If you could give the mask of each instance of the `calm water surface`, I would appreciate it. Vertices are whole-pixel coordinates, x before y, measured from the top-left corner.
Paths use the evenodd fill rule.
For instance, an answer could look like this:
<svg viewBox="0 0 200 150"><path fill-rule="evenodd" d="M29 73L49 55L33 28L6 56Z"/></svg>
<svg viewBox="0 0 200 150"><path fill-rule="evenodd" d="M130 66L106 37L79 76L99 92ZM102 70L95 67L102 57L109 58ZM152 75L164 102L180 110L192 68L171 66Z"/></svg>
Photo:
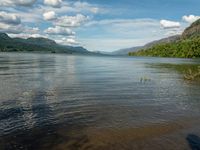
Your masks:
<svg viewBox="0 0 200 150"><path fill-rule="evenodd" d="M200 81L185 81L179 68L184 67L200 65L200 60L163 58L150 58L87 56L60 55L46 54L0 53L0 149L4 150L33 149L94 149L155 149L170 149L179 150L191 148L190 141L187 137L192 134L200 137Z"/></svg>

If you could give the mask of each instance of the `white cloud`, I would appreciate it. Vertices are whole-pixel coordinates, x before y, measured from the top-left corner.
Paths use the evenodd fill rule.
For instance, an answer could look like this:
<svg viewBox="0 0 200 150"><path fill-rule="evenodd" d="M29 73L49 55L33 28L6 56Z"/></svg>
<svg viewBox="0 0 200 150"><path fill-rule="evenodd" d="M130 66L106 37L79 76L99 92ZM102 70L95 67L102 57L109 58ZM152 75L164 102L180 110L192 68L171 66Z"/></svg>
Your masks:
<svg viewBox="0 0 200 150"><path fill-rule="evenodd" d="M76 33L71 30L72 29L57 26L55 27L50 27L44 31L45 33L53 35L65 35L70 36L68 35L73 35Z"/></svg>
<svg viewBox="0 0 200 150"><path fill-rule="evenodd" d="M1 0L0 3L1 6L7 6L14 5L27 6L31 6L38 0Z"/></svg>
<svg viewBox="0 0 200 150"><path fill-rule="evenodd" d="M33 37L31 38L36 38L40 37L47 38L46 36L39 34L30 34L26 33L14 34L10 33L12 34L8 34L9 36L14 38L17 37L25 39L29 38Z"/></svg>
<svg viewBox="0 0 200 150"><path fill-rule="evenodd" d="M21 20L19 16L14 13L9 13L2 11L0 13L0 32L2 32L16 34L24 33L35 34L39 32L39 28L28 27L28 26L21 24Z"/></svg>
<svg viewBox="0 0 200 150"><path fill-rule="evenodd" d="M83 10L84 11L85 10L96 14L97 13L99 12L99 8L97 7L95 7L90 4L86 2L82 2L78 1L79 2L76 2L73 4L75 9L80 11Z"/></svg>
<svg viewBox="0 0 200 150"><path fill-rule="evenodd" d="M89 17L87 16L85 16L81 14L77 14L76 16L64 16L60 17L56 20L55 25L59 26L68 27L78 27L82 25L84 23L89 20Z"/></svg>
<svg viewBox="0 0 200 150"><path fill-rule="evenodd" d="M178 30L174 29L176 30L171 30L167 31L164 35L168 36L181 35L183 31L182 29L176 29Z"/></svg>
<svg viewBox="0 0 200 150"><path fill-rule="evenodd" d="M13 13L9 13L2 11L0 13L0 22L2 22L8 24L16 24L16 25L21 23L20 17Z"/></svg>
<svg viewBox="0 0 200 150"><path fill-rule="evenodd" d="M79 41L78 43L74 38L63 38L59 40L56 40L57 43L64 45L70 45L74 46L75 45L79 45Z"/></svg>
<svg viewBox="0 0 200 150"><path fill-rule="evenodd" d="M186 16L186 15L182 17L183 20L189 23L192 23L199 19L200 19L200 16L196 16L192 15Z"/></svg>
<svg viewBox="0 0 200 150"><path fill-rule="evenodd" d="M76 43L75 39L66 39L67 44L68 43L72 43L72 44Z"/></svg>
<svg viewBox="0 0 200 150"><path fill-rule="evenodd" d="M36 1L37 0L13 0L16 5L29 6L33 5Z"/></svg>
<svg viewBox="0 0 200 150"><path fill-rule="evenodd" d="M14 26L10 24L0 23L0 32L11 33L15 34L19 34L22 30L21 25L18 25Z"/></svg>
<svg viewBox="0 0 200 150"><path fill-rule="evenodd" d="M13 4L14 3L10 0L1 0L0 2L0 6L8 6Z"/></svg>
<svg viewBox="0 0 200 150"><path fill-rule="evenodd" d="M93 14L94 13L100 13L104 10L101 8L99 8L99 6L84 2L79 2L73 1L75 2L69 1L71 2L65 1L63 1L61 6L58 10L58 8L47 5L41 5L41 3L37 0L39 2L35 4L36 7L27 8L19 9L15 7L2 7L2 10L10 11L11 12L17 14L21 17L21 21L24 23L44 23L44 16L40 14L42 14L52 11L58 16L55 17L62 16L63 16L67 14L84 14L89 16ZM0 4L1 4L1 0L0 0ZM43 1L45 0L41 0ZM13 1L14 3L14 0Z"/></svg>
<svg viewBox="0 0 200 150"><path fill-rule="evenodd" d="M39 32L39 28L30 27L21 25L22 24L16 25L10 24L0 23L0 32L10 33L15 34L26 33L33 34L37 34Z"/></svg>
<svg viewBox="0 0 200 150"><path fill-rule="evenodd" d="M178 22L166 20L161 20L160 23L163 28L180 28L181 24Z"/></svg>
<svg viewBox="0 0 200 150"><path fill-rule="evenodd" d="M25 26L24 29L23 33L24 32L25 33L34 34L38 34L40 30L39 28L35 27L31 27Z"/></svg>
<svg viewBox="0 0 200 150"><path fill-rule="evenodd" d="M91 21L86 24L86 26L90 26L103 25L110 26L112 25L124 27L129 26L127 27L133 26L131 27L136 27L140 26L139 27L143 26L148 27L146 26L150 27L159 25L158 24L158 21L153 19L143 18L145 19L111 19L105 20L95 21Z"/></svg>
<svg viewBox="0 0 200 150"><path fill-rule="evenodd" d="M89 15L99 13L105 13L105 8L100 6L100 5L91 4L86 2L74 1L76 0L72 1L68 1L64 0L66 1L62 1L62 4L60 4L59 10L58 7L53 7L50 5L41 5L41 6L36 8L35 10L46 12L52 10L50 11L55 11L57 15L58 14L62 14L73 13L73 14L78 13L91 14Z"/></svg>
<svg viewBox="0 0 200 150"><path fill-rule="evenodd" d="M62 0L44 0L44 4L54 7L57 7L55 8L60 7L61 7Z"/></svg>
<svg viewBox="0 0 200 150"><path fill-rule="evenodd" d="M47 11L49 12L45 12L43 15L44 20L52 20L56 19L56 15L54 11Z"/></svg>

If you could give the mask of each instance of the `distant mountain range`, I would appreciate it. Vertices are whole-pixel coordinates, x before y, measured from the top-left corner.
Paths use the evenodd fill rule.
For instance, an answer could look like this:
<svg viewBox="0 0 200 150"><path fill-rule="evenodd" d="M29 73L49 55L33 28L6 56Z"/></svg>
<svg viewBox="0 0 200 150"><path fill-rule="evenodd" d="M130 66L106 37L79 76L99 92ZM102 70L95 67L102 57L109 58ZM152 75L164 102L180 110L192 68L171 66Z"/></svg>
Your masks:
<svg viewBox="0 0 200 150"><path fill-rule="evenodd" d="M121 49L110 53L110 54L117 55L128 55L129 52L136 52L142 49L146 49L152 47L154 45L164 43L169 43L173 41L179 40L181 36L180 35L176 35L174 36L173 36L165 38L158 40L148 43L143 46L138 46L130 48Z"/></svg>
<svg viewBox="0 0 200 150"><path fill-rule="evenodd" d="M131 50L132 52L137 51L143 47L144 46L138 46L136 47L129 48L123 49L121 49L116 51L110 52L110 54L115 55L128 55L128 54Z"/></svg>
<svg viewBox="0 0 200 150"><path fill-rule="evenodd" d="M186 29L185 30L182 35L177 35L165 38L158 40L148 43L147 44L143 46L139 46L130 48L123 49L112 52L111 54L118 55L128 55L129 52L136 52L140 50L148 49L156 45L161 44L165 44L179 41L181 40L190 38L190 39L194 37L200 36L200 19L198 20L191 25L191 26Z"/></svg>
<svg viewBox="0 0 200 150"><path fill-rule="evenodd" d="M25 39L19 38L13 38L9 37L6 33L0 33L0 52L39 52L54 53L58 53L77 54L97 54L92 52L91 52L82 47L77 47L60 45L58 44L54 41L50 39L46 38L38 37L40 38L29 38Z"/></svg>
<svg viewBox="0 0 200 150"><path fill-rule="evenodd" d="M172 36L158 40L148 43L142 47L140 48L143 49L147 49L157 44L161 44L168 43L180 40L181 36L182 35L174 35L176 36Z"/></svg>

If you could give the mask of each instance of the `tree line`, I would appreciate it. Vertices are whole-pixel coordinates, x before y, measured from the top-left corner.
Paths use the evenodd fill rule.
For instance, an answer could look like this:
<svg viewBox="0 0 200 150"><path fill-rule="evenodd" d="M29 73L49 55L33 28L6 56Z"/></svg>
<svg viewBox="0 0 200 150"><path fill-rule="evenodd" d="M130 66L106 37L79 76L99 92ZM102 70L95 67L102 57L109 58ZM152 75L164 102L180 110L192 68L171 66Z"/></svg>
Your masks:
<svg viewBox="0 0 200 150"><path fill-rule="evenodd" d="M128 55L131 56L140 56L165 57L172 57L189 58L195 58L200 57L200 37L196 37L188 39L183 39L175 42L169 43L167 43L157 44L151 47L152 48L144 49L140 50L136 52L129 52Z"/></svg>

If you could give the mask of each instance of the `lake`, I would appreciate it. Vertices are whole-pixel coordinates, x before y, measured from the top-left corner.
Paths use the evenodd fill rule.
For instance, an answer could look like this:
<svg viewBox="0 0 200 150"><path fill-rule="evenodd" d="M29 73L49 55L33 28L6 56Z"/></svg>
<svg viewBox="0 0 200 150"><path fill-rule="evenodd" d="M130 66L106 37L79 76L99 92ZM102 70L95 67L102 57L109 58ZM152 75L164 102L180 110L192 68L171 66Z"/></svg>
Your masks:
<svg viewBox="0 0 200 150"><path fill-rule="evenodd" d="M85 56L58 54L40 54L18 53L0 53L0 150L7 150L20 149L41 150L45 149L54 150L74 150L78 149L83 150L90 149L99 150L108 149L161 150L175 150L192 149L192 140L200 136L200 80L187 81L183 77L183 72L192 66L193 67L200 65L200 59L155 58L104 56Z"/></svg>

